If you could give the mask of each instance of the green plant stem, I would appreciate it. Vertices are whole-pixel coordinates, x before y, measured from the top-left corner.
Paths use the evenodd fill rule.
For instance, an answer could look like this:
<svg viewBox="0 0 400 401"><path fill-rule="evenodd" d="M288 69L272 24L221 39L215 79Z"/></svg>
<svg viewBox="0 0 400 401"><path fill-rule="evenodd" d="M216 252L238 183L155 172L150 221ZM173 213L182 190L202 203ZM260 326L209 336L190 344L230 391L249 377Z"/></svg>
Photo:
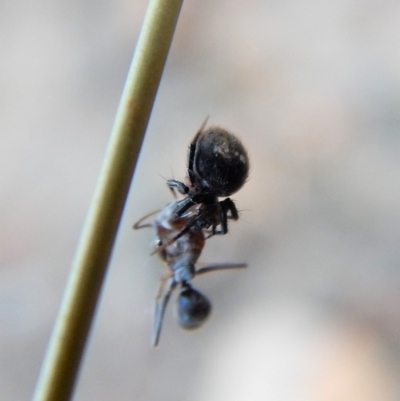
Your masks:
<svg viewBox="0 0 400 401"><path fill-rule="evenodd" d="M145 18L140 36L119 107L96 191L89 212L64 296L34 395L33 401L65 401L71 398L102 285L136 163L169 49L183 0L151 0Z"/></svg>

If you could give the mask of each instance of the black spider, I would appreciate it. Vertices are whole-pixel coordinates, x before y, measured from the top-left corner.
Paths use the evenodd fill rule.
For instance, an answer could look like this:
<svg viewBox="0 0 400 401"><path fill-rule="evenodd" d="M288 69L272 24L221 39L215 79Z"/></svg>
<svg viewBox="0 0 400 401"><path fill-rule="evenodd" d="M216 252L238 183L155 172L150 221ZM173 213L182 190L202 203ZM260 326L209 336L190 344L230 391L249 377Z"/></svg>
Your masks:
<svg viewBox="0 0 400 401"><path fill-rule="evenodd" d="M246 151L240 140L235 136L222 128L214 126L204 130L207 120L202 125L190 145L188 156L188 170L187 185L180 181L168 179L167 184L172 191L176 190L187 197L179 201L175 217L182 217L188 209L195 205L199 205L197 215L188 220L186 227L172 240L178 239L194 226L204 229L210 229L210 236L217 234L225 235L228 231L228 219L237 220L239 216L236 206L229 196L238 191L247 180L249 169L249 159ZM227 197L220 202L219 197Z"/></svg>

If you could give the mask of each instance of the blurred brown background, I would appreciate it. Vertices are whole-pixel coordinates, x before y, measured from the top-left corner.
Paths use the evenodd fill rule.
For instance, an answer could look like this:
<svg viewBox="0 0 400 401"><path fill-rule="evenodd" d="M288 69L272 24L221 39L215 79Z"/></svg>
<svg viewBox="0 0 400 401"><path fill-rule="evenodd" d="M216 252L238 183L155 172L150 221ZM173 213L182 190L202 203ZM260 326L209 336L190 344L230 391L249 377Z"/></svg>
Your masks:
<svg viewBox="0 0 400 401"><path fill-rule="evenodd" d="M400 165L400 2L392 0L185 1L128 202L74 400L165 401L269 400L280 401L400 401L399 375L400 371L400 201L399 169ZM5 1L0 4L1 57L0 68L1 193L0 290L0 399L5 401L28 400L32 393L97 178L120 95L148 1L83 1L39 0L35 2ZM198 278L194 284L214 302L213 316L201 330L189 334L180 330L173 317L173 299L166 316L159 349L149 348L153 302L162 268L156 257L150 257L152 231L132 232L131 225L146 213L163 207L171 198L164 179L185 177L186 150L191 138L207 114L211 123L223 126L238 134L249 149L252 166L249 182L233 197L241 211L241 220L230 225L230 234L208 241L202 262L249 262L247 271L218 273Z"/></svg>

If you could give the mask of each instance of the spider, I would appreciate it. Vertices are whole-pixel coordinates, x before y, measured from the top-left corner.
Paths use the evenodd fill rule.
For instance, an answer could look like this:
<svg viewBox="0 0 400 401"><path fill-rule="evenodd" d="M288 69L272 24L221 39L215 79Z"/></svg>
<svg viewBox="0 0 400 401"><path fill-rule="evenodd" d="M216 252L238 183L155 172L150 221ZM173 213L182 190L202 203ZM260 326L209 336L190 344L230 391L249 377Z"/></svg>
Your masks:
<svg viewBox="0 0 400 401"><path fill-rule="evenodd" d="M186 197L178 202L176 206L175 217L182 217L187 210L196 205L197 213L187 220L187 225L168 243L175 241L194 226L210 230L209 237L218 234L223 235L228 232L228 219L237 220L239 216L235 204L229 197L243 186L248 176L249 168L249 160L246 150L240 140L235 136L222 128L215 126L205 129L207 118L200 128L189 146L188 159L188 175L186 184L176 180L168 180L167 184L173 193L176 190ZM227 197L220 202L219 197Z"/></svg>
<svg viewBox="0 0 400 401"><path fill-rule="evenodd" d="M180 201L176 201L168 204L163 210L151 213L145 216L132 227L138 229L146 227L153 227L156 232L156 252L164 263L169 267L166 273L162 278L156 299L155 314L152 338L152 346L157 346L159 342L164 314L172 292L179 286L179 292L177 300L177 316L178 322L182 328L191 330L200 327L207 319L211 311L211 303L202 293L192 287L191 281L197 276L209 272L227 269L247 267L244 263L232 264L215 264L196 269L195 265L205 245L205 231L197 225L193 225L188 228L188 221L198 213L199 205L190 206L180 217L177 213L181 206ZM159 213L152 223L142 223L155 213ZM179 237L171 242L177 236Z"/></svg>

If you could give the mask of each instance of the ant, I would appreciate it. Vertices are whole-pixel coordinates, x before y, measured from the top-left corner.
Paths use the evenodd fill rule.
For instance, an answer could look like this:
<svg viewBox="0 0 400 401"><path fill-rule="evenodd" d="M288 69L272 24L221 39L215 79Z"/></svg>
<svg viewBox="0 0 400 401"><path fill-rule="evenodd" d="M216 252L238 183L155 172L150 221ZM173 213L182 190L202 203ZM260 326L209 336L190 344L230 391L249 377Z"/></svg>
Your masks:
<svg viewBox="0 0 400 401"><path fill-rule="evenodd" d="M235 268L244 268L247 264L215 264L196 269L195 265L205 245L205 236L204 229L197 225L192 225L188 228L189 222L198 212L201 205L194 205L186 209L185 213L179 215L181 204L179 200L168 204L163 210L154 212L145 216L134 225L134 229L149 227L155 228L156 234L156 251L163 262L167 263L168 269L167 274L162 277L159 290L156 299L155 316L152 337L152 346L157 346L159 342L164 314L172 292L179 286L179 292L177 302L177 318L181 327L185 329L194 329L200 327L208 317L211 311L211 304L207 297L192 287L191 281L195 276L214 271ZM159 213L152 223L142 223L155 213Z"/></svg>
<svg viewBox="0 0 400 401"><path fill-rule="evenodd" d="M179 233L169 241L168 245L182 236L194 226L204 229L212 228L208 237L218 234L223 235L228 232L228 219L236 220L240 217L235 204L229 197L243 186L247 179L249 170L249 158L246 150L238 138L224 129L215 126L205 129L208 118L203 123L189 146L188 159L188 175L186 184L176 180L168 180L167 185L175 195L175 189L186 197L177 203L174 217L178 218L183 216L191 207L196 206L196 212L190 219L185 219L187 223ZM219 197L227 197L220 202Z"/></svg>

